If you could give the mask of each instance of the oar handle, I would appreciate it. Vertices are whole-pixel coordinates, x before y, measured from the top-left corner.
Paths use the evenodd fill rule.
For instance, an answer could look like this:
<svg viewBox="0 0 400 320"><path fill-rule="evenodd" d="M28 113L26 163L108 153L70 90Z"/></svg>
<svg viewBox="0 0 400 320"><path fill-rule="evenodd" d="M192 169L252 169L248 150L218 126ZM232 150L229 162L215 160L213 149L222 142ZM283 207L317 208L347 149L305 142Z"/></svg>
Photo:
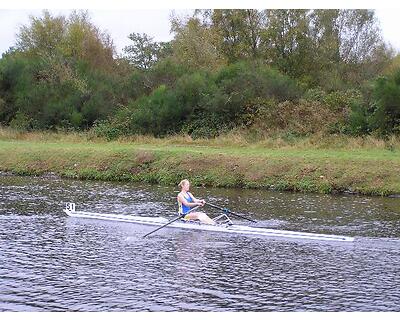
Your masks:
<svg viewBox="0 0 400 320"><path fill-rule="evenodd" d="M206 202L206 204L210 206L223 211L229 214L231 214L239 217L252 222L256 223L258 222L254 220L241 215L231 211L229 209L220 207L210 203Z"/></svg>

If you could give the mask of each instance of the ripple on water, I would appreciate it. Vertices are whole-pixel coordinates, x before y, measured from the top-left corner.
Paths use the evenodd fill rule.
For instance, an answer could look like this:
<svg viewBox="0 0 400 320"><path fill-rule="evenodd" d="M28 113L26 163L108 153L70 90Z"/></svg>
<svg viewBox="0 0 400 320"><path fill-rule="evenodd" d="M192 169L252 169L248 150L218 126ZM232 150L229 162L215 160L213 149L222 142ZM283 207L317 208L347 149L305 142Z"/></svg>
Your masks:
<svg viewBox="0 0 400 320"><path fill-rule="evenodd" d="M245 237L236 235L165 229L144 240L142 236L154 228L110 221L92 221L68 218L61 212L65 201L74 201L82 210L173 217L175 192L167 187L152 188L148 186L100 182L52 180L25 178L1 177L0 182L0 311L400 311L400 282L398 268L400 260L400 231L396 199L316 196L245 190L195 189L196 195L201 194L211 201L248 214L260 221L259 225L267 227L356 236L356 242L348 244Z"/></svg>

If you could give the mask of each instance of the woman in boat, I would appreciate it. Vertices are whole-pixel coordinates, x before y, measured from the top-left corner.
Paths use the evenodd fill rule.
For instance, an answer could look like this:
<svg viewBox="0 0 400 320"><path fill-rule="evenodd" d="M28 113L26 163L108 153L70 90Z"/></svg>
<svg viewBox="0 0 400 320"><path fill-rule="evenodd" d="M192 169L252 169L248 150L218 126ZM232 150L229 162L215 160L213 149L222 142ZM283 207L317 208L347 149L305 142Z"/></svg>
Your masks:
<svg viewBox="0 0 400 320"><path fill-rule="evenodd" d="M177 197L179 209L179 214L183 216L184 219L195 220L200 220L202 223L215 225L215 222L210 218L203 212L198 212L192 211L187 214L185 213L197 206L204 206L206 200L202 200L195 198L189 191L190 187L190 183L186 178L180 182L178 186L181 187L181 191Z"/></svg>

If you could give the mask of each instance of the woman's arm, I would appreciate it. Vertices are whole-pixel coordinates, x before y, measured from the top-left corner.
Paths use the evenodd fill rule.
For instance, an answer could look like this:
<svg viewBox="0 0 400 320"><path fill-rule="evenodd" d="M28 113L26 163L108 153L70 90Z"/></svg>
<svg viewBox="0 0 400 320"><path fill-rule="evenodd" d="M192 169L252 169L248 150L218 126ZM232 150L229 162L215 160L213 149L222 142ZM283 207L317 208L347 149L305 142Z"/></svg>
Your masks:
<svg viewBox="0 0 400 320"><path fill-rule="evenodd" d="M196 203L202 205L206 204L205 203L205 200L201 199L198 199L193 196L189 191L188 193L192 198L195 204Z"/></svg>
<svg viewBox="0 0 400 320"><path fill-rule="evenodd" d="M184 197L182 194L178 194L178 201L185 205L185 206L190 207L194 207L199 205L199 203L194 200L193 197L191 198L195 201L193 202L188 202Z"/></svg>

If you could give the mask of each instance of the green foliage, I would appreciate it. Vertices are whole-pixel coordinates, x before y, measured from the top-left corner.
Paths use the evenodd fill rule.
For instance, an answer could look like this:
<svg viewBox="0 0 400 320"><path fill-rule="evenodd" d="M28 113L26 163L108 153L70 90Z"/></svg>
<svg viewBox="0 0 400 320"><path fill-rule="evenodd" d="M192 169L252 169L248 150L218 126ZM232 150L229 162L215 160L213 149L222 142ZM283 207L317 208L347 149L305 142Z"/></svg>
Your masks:
<svg viewBox="0 0 400 320"><path fill-rule="evenodd" d="M353 135L362 135L368 133L369 133L370 129L369 122L369 116L364 104L362 103L356 103L356 102L351 105L351 111L348 122L348 132Z"/></svg>
<svg viewBox="0 0 400 320"><path fill-rule="evenodd" d="M210 28L205 24L201 22L198 18L192 17L186 21L182 21L174 17L171 22L171 30L175 33L175 37L172 48L173 54L173 58L180 64L193 70L206 70L211 71L219 68L220 66L225 65L225 59L222 52L218 51L218 45L221 40L220 36L214 29Z"/></svg>
<svg viewBox="0 0 400 320"><path fill-rule="evenodd" d="M179 132L184 124L202 104L205 95L213 91L208 86L211 84L208 82L207 75L203 73L195 73L190 75L184 75L177 81L174 89L170 89L163 85L154 90L149 96L143 96L131 104L130 115L127 115L131 122L129 127L132 133L151 134L158 136ZM126 117L117 116L122 119Z"/></svg>
<svg viewBox="0 0 400 320"><path fill-rule="evenodd" d="M7 109L0 112L0 120L7 122L12 120L19 111L34 120L39 129L50 129L65 125L72 126L78 129L88 127L97 119L104 118L112 112L111 106L117 104L112 93L117 84L106 73L86 71L81 74L77 65L68 66L70 72L65 75L48 72L54 65L54 61L21 55L16 55L7 58L7 67L1 69L0 90L8 92L7 104L12 106L11 110Z"/></svg>
<svg viewBox="0 0 400 320"><path fill-rule="evenodd" d="M4 97L5 102L0 111L0 121L8 125L14 119L14 123L21 123L21 117L15 118L18 112L33 120L37 129L58 129L67 128L84 129L89 127L97 120L104 119L111 115L119 103L128 101L126 95L122 94L125 79L120 73L123 68L116 64L112 56L112 47L108 41L108 36L100 32L90 21L86 13L73 12L69 18L59 17L52 17L46 10L43 17L39 18L31 17L30 25L22 27L18 39L18 49L3 56L0 66L0 95Z"/></svg>
<svg viewBox="0 0 400 320"><path fill-rule="evenodd" d="M6 103L4 99L0 97L0 114L4 114L5 110Z"/></svg>
<svg viewBox="0 0 400 320"><path fill-rule="evenodd" d="M282 74L259 61L250 62L243 61L230 65L224 68L218 73L216 81L217 85L222 88L222 91L232 96L230 98L236 98L233 96L241 96L245 99L258 97L267 98L274 98L280 101L298 99L301 95L301 90L294 80Z"/></svg>
<svg viewBox="0 0 400 320"><path fill-rule="evenodd" d="M91 134L92 134L97 137L100 137L105 138L109 141L115 140L124 134L124 130L119 125L118 127L118 123L113 123L112 121L108 120L102 120L100 121L95 121L95 122L91 129Z"/></svg>
<svg viewBox="0 0 400 320"><path fill-rule="evenodd" d="M189 74L195 72L188 67L182 64L179 64L173 57L167 57L159 61L149 70L145 72L138 72L136 76L138 80L134 83L132 83L132 87L135 86L136 90L141 90L142 94L150 94L153 90L162 85L165 85L170 88L175 87L178 79L184 75Z"/></svg>
<svg viewBox="0 0 400 320"><path fill-rule="evenodd" d="M20 28L20 31L17 37L17 47L20 51L27 52L33 55L42 55L51 56L56 55L64 36L67 25L66 19L62 16L56 17L52 17L50 13L45 10L42 17L36 17L30 16L30 25L25 25Z"/></svg>
<svg viewBox="0 0 400 320"><path fill-rule="evenodd" d="M129 119L128 129L131 134L152 134L158 136L181 132L189 134L195 137L214 137L241 124L247 111L247 106L255 97L274 98L278 101L289 99L294 99L300 95L300 90L294 81L274 70L260 63L239 62L232 65L224 67L218 71L213 73L207 71L184 74L176 80L173 87L162 85L155 89L149 95L141 97L130 104L128 109L121 110L115 118L117 122Z"/></svg>
<svg viewBox="0 0 400 320"><path fill-rule="evenodd" d="M323 90L316 88L307 91L302 98L296 101L286 101L280 102L275 99L256 99L249 105L249 109L254 111L246 119L246 123L251 126L251 131L257 135L262 135L266 133L273 134L277 133L298 136L302 136L317 133L343 133L349 130L348 127L349 115L353 107L362 103L362 98L360 92L356 91L334 92L327 94ZM353 114L350 119L356 126L356 118Z"/></svg>
<svg viewBox="0 0 400 320"><path fill-rule="evenodd" d="M218 46L220 51L224 54L230 63L236 62L240 60L251 58L258 58L262 55L259 49L259 44L261 40L263 26L264 26L266 17L263 11L252 9L241 10L229 9L215 9L211 15L211 25L210 29L214 31L219 37L219 41ZM204 12L205 16L209 14L208 12Z"/></svg>
<svg viewBox="0 0 400 320"><path fill-rule="evenodd" d="M323 102L326 96L326 92L322 89L320 87L316 87L306 91L303 96L304 99L308 101L314 101Z"/></svg>
<svg viewBox="0 0 400 320"><path fill-rule="evenodd" d="M156 43L146 34L130 33L132 45L125 48L126 57L115 58L112 40L92 23L87 12L73 12L69 17L53 16L45 10L41 17L31 17L28 25L22 27L17 37L17 46L0 58L0 123L22 129L84 130L92 127L92 134L112 140L127 134L148 134L158 136L180 133L188 134L195 138L217 136L235 128L251 128L258 136L279 132L280 136L295 137L319 132L361 134L376 132L383 134L400 133L399 90L400 75L397 71L398 58L387 65L392 52L383 44L374 13L370 10L229 10L196 10L195 16L184 19L173 18L171 22L174 40L167 43ZM384 69L387 77L370 82ZM371 82L372 89L366 89Z"/></svg>
<svg viewBox="0 0 400 320"><path fill-rule="evenodd" d="M230 124L224 123L224 119L220 116L214 113L200 113L195 115L188 121L182 126L181 132L190 135L193 139L204 138L212 138L216 137L221 134L228 131L233 127L228 125Z"/></svg>
<svg viewBox="0 0 400 320"><path fill-rule="evenodd" d="M59 57L70 58L77 60L83 60L95 68L100 68L108 70L113 63L113 55L114 51L110 37L105 33L103 33L95 26L91 22L87 11L73 11L71 15L67 18L63 16L52 16L48 11L44 10L42 17L30 17L30 24L22 26L17 36L17 50L34 57L49 58Z"/></svg>
<svg viewBox="0 0 400 320"><path fill-rule="evenodd" d="M319 132L328 132L329 128L335 124L338 120L338 115L331 110L328 106L316 101L311 101L301 100L295 103L287 101L279 103L273 100L260 100L258 102L257 109L252 126L252 130L257 130L263 133L269 132L271 134L282 132L289 133L296 136L303 135L307 135Z"/></svg>
<svg viewBox="0 0 400 320"><path fill-rule="evenodd" d="M156 89L148 96L143 97L139 99L134 103L130 117L131 121L130 126L132 133L147 134L152 134L158 136L174 132L174 128L179 127L183 115L182 112L182 105L178 103L177 96L163 85Z"/></svg>
<svg viewBox="0 0 400 320"><path fill-rule="evenodd" d="M375 77L377 73L382 72L389 61L392 54L390 49L384 44L379 24L376 18L374 10L343 10L336 9L332 10L312 10L309 17L313 51L312 52L312 65L313 85L318 85L329 91L335 91L361 85L364 81L369 80Z"/></svg>
<svg viewBox="0 0 400 320"><path fill-rule="evenodd" d="M161 56L165 55L167 49L166 44L154 42L153 39L146 34L132 33L127 37L134 43L132 45L126 46L123 50L126 55L126 59L134 66L139 69L149 69L159 60Z"/></svg>
<svg viewBox="0 0 400 320"><path fill-rule="evenodd" d="M384 135L396 133L400 133L400 69L392 75L387 77L382 77L376 80L374 87L373 97L375 102L374 107L374 112L371 116L371 125L373 130L375 130Z"/></svg>
<svg viewBox="0 0 400 320"><path fill-rule="evenodd" d="M335 91L328 93L326 93L319 88L308 90L303 98L308 101L319 101L330 113L325 124L322 124L323 128L326 128L328 133L344 133L349 132L355 134L361 130L365 130L366 129L362 122L362 111L361 107L364 102L362 94L360 91L356 90ZM337 120L332 122L332 117Z"/></svg>
<svg viewBox="0 0 400 320"><path fill-rule="evenodd" d="M301 78L313 71L315 67L315 62L312 58L315 56L314 47L312 40L312 34L310 29L309 10L297 9L295 10L267 10L266 18L268 22L265 29L262 33L261 38L262 47L265 52L265 56L272 61L272 64L284 73L294 77Z"/></svg>
<svg viewBox="0 0 400 320"><path fill-rule="evenodd" d="M15 116L10 122L10 126L11 128L23 131L29 131L33 129L34 125L34 120L30 118L25 114L21 112L17 112Z"/></svg>

